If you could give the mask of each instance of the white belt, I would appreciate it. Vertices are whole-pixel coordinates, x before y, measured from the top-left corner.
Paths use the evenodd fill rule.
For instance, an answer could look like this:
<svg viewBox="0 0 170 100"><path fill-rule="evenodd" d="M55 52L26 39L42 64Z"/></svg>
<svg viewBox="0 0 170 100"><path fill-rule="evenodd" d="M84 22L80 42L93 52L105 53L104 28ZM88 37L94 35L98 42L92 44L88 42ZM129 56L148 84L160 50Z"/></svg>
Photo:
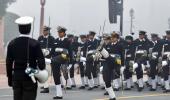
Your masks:
<svg viewBox="0 0 170 100"><path fill-rule="evenodd" d="M142 54L146 52L143 50L139 50L135 53L140 54Z"/></svg>
<svg viewBox="0 0 170 100"><path fill-rule="evenodd" d="M41 48L42 52L46 51L50 51L47 49L42 49Z"/></svg>
<svg viewBox="0 0 170 100"><path fill-rule="evenodd" d="M120 55L116 54L110 54L110 56L114 58L118 56L120 57Z"/></svg>
<svg viewBox="0 0 170 100"><path fill-rule="evenodd" d="M158 52L153 52L152 55L158 55Z"/></svg>
<svg viewBox="0 0 170 100"><path fill-rule="evenodd" d="M87 52L87 54L91 54L95 52L95 50L91 50Z"/></svg>
<svg viewBox="0 0 170 100"><path fill-rule="evenodd" d="M86 58L84 57L80 57L80 62L85 62L86 60Z"/></svg>
<svg viewBox="0 0 170 100"><path fill-rule="evenodd" d="M170 55L170 52L164 52L163 55Z"/></svg>
<svg viewBox="0 0 170 100"><path fill-rule="evenodd" d="M110 56L114 58L115 57L117 56L114 54L110 54Z"/></svg>
<svg viewBox="0 0 170 100"><path fill-rule="evenodd" d="M63 52L65 50L67 54L68 52L68 50L63 48L55 48L55 52Z"/></svg>
<svg viewBox="0 0 170 100"><path fill-rule="evenodd" d="M63 48L55 48L55 51L58 52L62 52L63 50Z"/></svg>
<svg viewBox="0 0 170 100"><path fill-rule="evenodd" d="M125 57L131 57L133 55L130 54Z"/></svg>

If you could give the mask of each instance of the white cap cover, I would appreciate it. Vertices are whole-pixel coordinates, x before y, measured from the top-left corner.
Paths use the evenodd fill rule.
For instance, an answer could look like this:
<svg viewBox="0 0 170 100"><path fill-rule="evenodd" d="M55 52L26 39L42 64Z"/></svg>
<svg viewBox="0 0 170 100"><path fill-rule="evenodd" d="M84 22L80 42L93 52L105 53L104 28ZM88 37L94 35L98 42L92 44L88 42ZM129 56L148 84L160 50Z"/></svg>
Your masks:
<svg viewBox="0 0 170 100"><path fill-rule="evenodd" d="M21 17L15 20L15 23L20 25L24 25L31 24L33 22L33 18L29 16L23 16L25 17Z"/></svg>

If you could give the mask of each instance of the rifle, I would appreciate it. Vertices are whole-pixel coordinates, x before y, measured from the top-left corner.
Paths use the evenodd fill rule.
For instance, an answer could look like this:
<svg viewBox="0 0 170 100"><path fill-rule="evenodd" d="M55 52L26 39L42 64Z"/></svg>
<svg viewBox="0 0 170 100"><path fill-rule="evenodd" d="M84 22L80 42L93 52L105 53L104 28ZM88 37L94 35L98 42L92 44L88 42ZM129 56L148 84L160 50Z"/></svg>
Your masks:
<svg viewBox="0 0 170 100"><path fill-rule="evenodd" d="M162 46L161 56L158 60L158 73L161 73L162 71L163 66L162 65L163 55L164 57L163 53L164 54L165 45Z"/></svg>
<svg viewBox="0 0 170 100"><path fill-rule="evenodd" d="M32 35L31 33L33 39L34 29L35 25L34 27L35 21L35 15L33 18L32 31Z"/></svg>

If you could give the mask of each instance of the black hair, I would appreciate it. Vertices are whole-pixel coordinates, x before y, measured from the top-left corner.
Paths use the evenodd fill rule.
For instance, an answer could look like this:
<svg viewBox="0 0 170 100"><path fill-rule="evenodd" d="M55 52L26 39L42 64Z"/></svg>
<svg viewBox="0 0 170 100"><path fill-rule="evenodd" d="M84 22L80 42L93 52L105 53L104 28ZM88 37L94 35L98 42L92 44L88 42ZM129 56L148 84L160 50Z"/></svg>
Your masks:
<svg viewBox="0 0 170 100"><path fill-rule="evenodd" d="M28 25L18 25L19 29L19 32L22 34L29 34L31 30L31 24L26 24Z"/></svg>

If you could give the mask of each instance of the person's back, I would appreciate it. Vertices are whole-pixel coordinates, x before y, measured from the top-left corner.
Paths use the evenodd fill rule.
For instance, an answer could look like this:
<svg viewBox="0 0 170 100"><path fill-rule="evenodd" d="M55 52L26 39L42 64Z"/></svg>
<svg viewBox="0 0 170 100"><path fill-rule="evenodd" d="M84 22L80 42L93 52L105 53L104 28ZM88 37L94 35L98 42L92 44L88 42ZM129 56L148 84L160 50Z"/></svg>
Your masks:
<svg viewBox="0 0 170 100"><path fill-rule="evenodd" d="M44 69L45 65L43 60L44 60L43 54L42 54L40 46L38 42L38 41L35 40L25 36L21 36L11 41L8 46L8 53L7 57L8 61L11 61L7 63L10 64L14 62L13 72L14 70L13 80L31 80L29 76L25 73L25 69L27 68L27 61L29 61L29 66L30 66L35 69L37 68L37 65L40 70ZM41 61L39 62L37 64L37 61Z"/></svg>
<svg viewBox="0 0 170 100"><path fill-rule="evenodd" d="M36 100L37 90L37 81L35 84L32 80L29 75L26 74L25 69L29 67L35 69L41 70L45 69L45 60L43 54L41 50L40 45L36 40L29 38L29 34L31 29L31 23L33 22L33 18L29 17L20 17L22 18L18 18L15 22L19 25L19 32L21 33L20 37L19 37L15 39L10 42L7 48L6 66L8 81L8 85L13 88L14 96L14 100Z"/></svg>

